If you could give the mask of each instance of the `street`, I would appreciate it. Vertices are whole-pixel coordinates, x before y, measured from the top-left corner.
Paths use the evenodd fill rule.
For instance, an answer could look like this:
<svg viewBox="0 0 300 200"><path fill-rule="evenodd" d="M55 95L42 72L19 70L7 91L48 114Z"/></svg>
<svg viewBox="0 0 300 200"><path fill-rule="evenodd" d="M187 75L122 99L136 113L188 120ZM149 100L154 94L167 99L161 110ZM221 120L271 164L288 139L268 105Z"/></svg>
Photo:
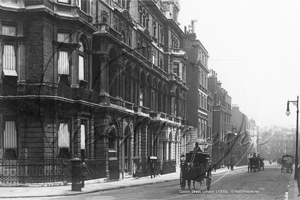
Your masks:
<svg viewBox="0 0 300 200"><path fill-rule="evenodd" d="M269 200L280 199L284 199L285 192L287 191L287 186L291 177L290 173L280 173L280 167L275 164L270 165L266 163L265 170L261 172L248 172L246 168L233 171L226 173L215 175L212 178L211 190L208 192L206 189L200 190L200 185L197 182L195 191L180 190L179 181L174 181L140 186L136 187L130 187L122 189L111 190L100 192L70 196L52 197L44 198L38 198L43 200L50 199L56 199L89 200L104 199L102 200L123 199L241 199L245 200L250 199L264 199ZM201 187L205 189L205 183Z"/></svg>

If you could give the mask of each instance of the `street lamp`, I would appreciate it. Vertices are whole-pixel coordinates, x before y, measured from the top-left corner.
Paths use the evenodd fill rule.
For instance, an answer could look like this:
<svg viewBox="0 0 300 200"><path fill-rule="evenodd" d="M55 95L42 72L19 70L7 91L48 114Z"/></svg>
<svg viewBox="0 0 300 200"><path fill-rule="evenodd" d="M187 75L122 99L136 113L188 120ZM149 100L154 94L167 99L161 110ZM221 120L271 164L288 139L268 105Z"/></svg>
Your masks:
<svg viewBox="0 0 300 200"><path fill-rule="evenodd" d="M295 170L294 179L296 180L298 176L298 116L299 112L298 107L299 98L297 95L297 101L288 101L287 104L287 109L286 114L288 117L290 113L289 108L289 104L290 102L294 103L295 106L297 106L297 112L296 110L297 115L296 122L296 145L295 160Z"/></svg>

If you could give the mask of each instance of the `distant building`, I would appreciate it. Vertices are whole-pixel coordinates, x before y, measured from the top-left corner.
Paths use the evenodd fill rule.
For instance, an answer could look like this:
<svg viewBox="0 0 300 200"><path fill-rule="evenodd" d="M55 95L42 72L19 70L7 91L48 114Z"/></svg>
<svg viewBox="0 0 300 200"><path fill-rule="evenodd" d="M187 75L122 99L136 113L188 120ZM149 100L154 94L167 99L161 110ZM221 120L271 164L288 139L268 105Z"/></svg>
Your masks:
<svg viewBox="0 0 300 200"><path fill-rule="evenodd" d="M237 132L237 134L239 138L237 142L235 147L239 149L236 153L238 154L237 158L239 162L238 165L246 165L248 161L247 162L247 157L254 153L253 150L254 147L251 135L250 134L250 126L248 117L242 112L240 110L238 105L234 105L233 104L231 113L232 113L231 119L231 123L233 127Z"/></svg>
<svg viewBox="0 0 300 200"><path fill-rule="evenodd" d="M213 95L213 104L212 111L213 109L212 122L212 158L213 162L220 166L225 164L226 149L228 149L227 138L228 134L232 134L231 115L231 98L223 87L222 89L221 82L218 80L216 72L212 70L208 79L208 88L209 92Z"/></svg>
<svg viewBox="0 0 300 200"><path fill-rule="evenodd" d="M187 92L187 100L186 105L187 112L186 114L187 124L185 125L193 127L191 131L191 139L187 146L188 151L193 150L195 142L198 142L202 151L206 150L208 146L207 140L211 131L210 127L208 125L208 93L207 79L209 71L208 69L207 62L209 56L207 51L201 42L196 38L196 34L194 32L194 21L192 21L191 29L189 33L187 31L183 34L182 41L183 48L187 53L189 60L187 64L187 85L189 89Z"/></svg>

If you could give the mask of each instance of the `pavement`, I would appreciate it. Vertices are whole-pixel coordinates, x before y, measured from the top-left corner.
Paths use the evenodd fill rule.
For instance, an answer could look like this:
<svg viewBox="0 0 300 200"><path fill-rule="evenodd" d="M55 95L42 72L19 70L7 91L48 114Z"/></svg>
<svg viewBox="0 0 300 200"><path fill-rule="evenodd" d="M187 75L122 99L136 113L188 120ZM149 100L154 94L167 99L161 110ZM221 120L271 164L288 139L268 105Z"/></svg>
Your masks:
<svg viewBox="0 0 300 200"><path fill-rule="evenodd" d="M122 180L116 181L107 182L106 179L100 179L85 181L85 187L80 191L72 191L72 185L73 184L69 183L65 185L59 184L29 185L25 187L0 187L0 199L19 198L31 198L46 197L65 196L78 195L87 193L91 193L122 188L151 184L176 180L178 180L178 189L180 189L179 181L180 177L180 172L176 172L167 174L159 175L154 178L152 178L149 176L137 178L127 178ZM221 168L217 170L212 172L212 176L215 174L228 173L232 171L227 168ZM235 167L234 170L242 169L247 167L245 166L241 166L239 167Z"/></svg>
<svg viewBox="0 0 300 200"><path fill-rule="evenodd" d="M127 178L122 180L116 181L107 182L106 179L100 179L85 181L85 187L80 191L72 191L72 184L70 183L63 185L52 184L36 185L29 185L25 187L0 187L0 199L21 198L55 197L62 196L67 196L84 194L116 189L145 185L176 180L178 180L178 189L180 189L179 180L180 176L179 172L169 174L159 175L154 178L150 178L150 176L137 178ZM295 199L299 199L298 194L297 182L293 179L294 175L292 172L291 176L290 181L285 194L285 200ZM230 173L231 170L225 168L221 168L212 172L212 176L215 174ZM247 168L247 166L240 166L234 168L234 171Z"/></svg>
<svg viewBox="0 0 300 200"><path fill-rule="evenodd" d="M298 196L298 185L296 180L294 180L294 174L295 170L293 170L293 173L291 175L288 187L285 198L285 200L300 200L300 196Z"/></svg>

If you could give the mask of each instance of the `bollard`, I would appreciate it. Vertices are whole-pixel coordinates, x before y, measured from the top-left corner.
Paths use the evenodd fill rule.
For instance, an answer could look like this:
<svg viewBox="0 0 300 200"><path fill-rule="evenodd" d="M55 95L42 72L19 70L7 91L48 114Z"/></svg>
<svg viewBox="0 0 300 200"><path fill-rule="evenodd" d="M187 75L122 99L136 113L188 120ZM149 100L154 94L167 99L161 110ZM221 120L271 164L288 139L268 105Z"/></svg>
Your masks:
<svg viewBox="0 0 300 200"><path fill-rule="evenodd" d="M81 191L81 181L82 177L80 176L82 176L81 171L81 159L76 157L75 156L72 160L71 158L71 165L72 171L71 169L72 186L72 191Z"/></svg>

